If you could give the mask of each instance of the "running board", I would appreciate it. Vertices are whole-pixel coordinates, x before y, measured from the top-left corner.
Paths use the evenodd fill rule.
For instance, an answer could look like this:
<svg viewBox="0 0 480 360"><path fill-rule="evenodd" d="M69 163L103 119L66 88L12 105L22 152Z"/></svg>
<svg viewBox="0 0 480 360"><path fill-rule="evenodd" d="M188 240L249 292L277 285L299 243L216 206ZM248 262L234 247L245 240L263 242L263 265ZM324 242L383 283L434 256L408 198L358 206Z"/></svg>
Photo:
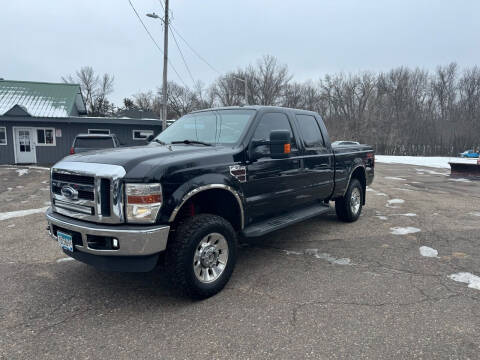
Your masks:
<svg viewBox="0 0 480 360"><path fill-rule="evenodd" d="M245 228L242 233L244 237L258 237L294 224L328 212L331 208L327 205L323 204L315 204L287 213L280 216L256 223L250 225Z"/></svg>

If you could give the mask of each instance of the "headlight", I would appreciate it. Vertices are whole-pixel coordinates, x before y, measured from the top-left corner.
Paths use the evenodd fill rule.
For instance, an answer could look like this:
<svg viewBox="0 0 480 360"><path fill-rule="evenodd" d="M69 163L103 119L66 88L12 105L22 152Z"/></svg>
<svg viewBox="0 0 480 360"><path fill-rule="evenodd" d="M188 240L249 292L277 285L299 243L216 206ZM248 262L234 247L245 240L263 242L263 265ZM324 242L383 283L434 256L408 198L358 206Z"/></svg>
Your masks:
<svg viewBox="0 0 480 360"><path fill-rule="evenodd" d="M160 183L146 184L129 184L127 183L125 188L126 190L126 208L127 222L132 223L154 223L162 204L162 189Z"/></svg>

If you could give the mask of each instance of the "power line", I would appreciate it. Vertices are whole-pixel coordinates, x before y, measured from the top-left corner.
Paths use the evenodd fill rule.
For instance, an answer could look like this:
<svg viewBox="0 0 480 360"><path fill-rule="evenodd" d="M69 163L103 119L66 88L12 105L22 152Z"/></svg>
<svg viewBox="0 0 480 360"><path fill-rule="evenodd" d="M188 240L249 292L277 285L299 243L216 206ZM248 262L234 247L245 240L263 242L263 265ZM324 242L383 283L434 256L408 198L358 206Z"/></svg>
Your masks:
<svg viewBox="0 0 480 360"><path fill-rule="evenodd" d="M165 8L162 0L158 0L163 10L164 12L165 10Z"/></svg>
<svg viewBox="0 0 480 360"><path fill-rule="evenodd" d="M139 15L131 1L132 0L129 0L129 3L132 8L138 19L149 36L157 48L162 54L164 53L162 49L156 41L148 29ZM185 82L179 74L171 62L168 58L168 62L172 69L175 73L184 86L188 88L188 87Z"/></svg>
<svg viewBox="0 0 480 360"><path fill-rule="evenodd" d="M221 72L216 69L191 46L187 41L178 31L173 25L170 25L171 29L181 38L194 54L216 73L221 75Z"/></svg>
<svg viewBox="0 0 480 360"><path fill-rule="evenodd" d="M184 64L189 74L193 84L195 85L195 81L190 69L188 65L182 52L178 42L173 31L172 32L172 36L174 40L178 50L179 51L182 58ZM172 25L171 27L169 23L170 30L171 28L172 30Z"/></svg>

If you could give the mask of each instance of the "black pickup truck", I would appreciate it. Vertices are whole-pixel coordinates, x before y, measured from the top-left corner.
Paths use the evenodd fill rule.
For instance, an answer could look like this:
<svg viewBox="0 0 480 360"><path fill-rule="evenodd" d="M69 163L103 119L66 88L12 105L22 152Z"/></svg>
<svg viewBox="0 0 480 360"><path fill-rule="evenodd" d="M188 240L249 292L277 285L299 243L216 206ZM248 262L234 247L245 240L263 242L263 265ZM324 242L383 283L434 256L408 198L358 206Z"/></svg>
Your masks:
<svg viewBox="0 0 480 360"><path fill-rule="evenodd" d="M257 237L329 211L329 201L335 201L336 213L341 220L349 222L357 220L365 203L366 186L374 180L374 152L368 145L332 146L324 123L318 113L277 107L247 106L210 109L196 112L183 116L145 146L104 150L68 156L51 168L51 205L46 214L50 234L69 256L104 270L123 271L151 271L161 258L175 283L192 297L205 298L219 292L230 278L236 262L238 236Z"/></svg>

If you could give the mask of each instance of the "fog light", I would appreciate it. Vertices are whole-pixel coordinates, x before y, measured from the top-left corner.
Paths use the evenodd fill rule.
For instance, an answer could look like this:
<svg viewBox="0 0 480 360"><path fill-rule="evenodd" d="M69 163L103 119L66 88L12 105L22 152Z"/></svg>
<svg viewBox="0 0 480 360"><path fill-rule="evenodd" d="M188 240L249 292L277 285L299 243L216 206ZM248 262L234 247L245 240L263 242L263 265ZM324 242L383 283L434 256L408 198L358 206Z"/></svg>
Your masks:
<svg viewBox="0 0 480 360"><path fill-rule="evenodd" d="M113 238L112 241L112 248L115 249L119 249L119 240L117 238Z"/></svg>

